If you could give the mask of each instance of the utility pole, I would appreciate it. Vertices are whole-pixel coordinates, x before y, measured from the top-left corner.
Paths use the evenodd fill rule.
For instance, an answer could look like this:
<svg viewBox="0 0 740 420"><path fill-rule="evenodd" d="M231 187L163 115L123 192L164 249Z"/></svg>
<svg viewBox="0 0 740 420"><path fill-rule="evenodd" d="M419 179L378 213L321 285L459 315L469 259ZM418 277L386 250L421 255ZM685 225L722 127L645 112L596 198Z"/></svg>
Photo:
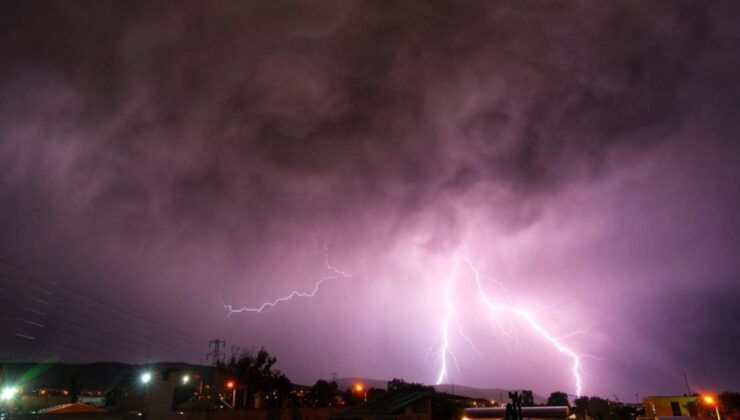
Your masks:
<svg viewBox="0 0 740 420"><path fill-rule="evenodd" d="M206 356L207 360L212 359L214 367L214 382L212 392L215 391L218 395L220 391L219 385L220 383L219 372L219 363L223 361L225 355L222 351L225 347L226 343L225 340L217 339L213 340L209 341L209 351L212 347L213 350L209 352Z"/></svg>
<svg viewBox="0 0 740 420"><path fill-rule="evenodd" d="M691 396L692 395L690 386L686 371L683 372L687 390L687 396Z"/></svg>
<svg viewBox="0 0 740 420"><path fill-rule="evenodd" d="M209 341L209 351L212 347L214 349L207 354L207 360L212 358L214 362L214 366L224 359L225 354L221 350L225 348L225 344L226 344L225 340L217 339Z"/></svg>

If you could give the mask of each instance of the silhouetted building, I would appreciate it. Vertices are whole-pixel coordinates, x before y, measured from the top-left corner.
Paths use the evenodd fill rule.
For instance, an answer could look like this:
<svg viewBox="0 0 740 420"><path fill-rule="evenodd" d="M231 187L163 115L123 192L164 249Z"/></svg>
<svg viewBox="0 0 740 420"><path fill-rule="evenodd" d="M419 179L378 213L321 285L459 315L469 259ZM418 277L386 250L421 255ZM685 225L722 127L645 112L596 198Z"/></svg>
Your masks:
<svg viewBox="0 0 740 420"><path fill-rule="evenodd" d="M698 399L694 396L648 396L643 399L645 414L645 419L655 419L663 417L696 417L698 414Z"/></svg>
<svg viewBox="0 0 740 420"><path fill-rule="evenodd" d="M333 417L333 420L430 420L432 417L432 397L433 391L418 391L416 392L404 392L390 393L380 397L364 405L352 407L343 410Z"/></svg>
<svg viewBox="0 0 740 420"><path fill-rule="evenodd" d="M333 420L436 420L459 419L464 409L471 407L479 407L490 403L490 401L425 390L426 391L392 392L377 398L365 404L344 409L331 418Z"/></svg>

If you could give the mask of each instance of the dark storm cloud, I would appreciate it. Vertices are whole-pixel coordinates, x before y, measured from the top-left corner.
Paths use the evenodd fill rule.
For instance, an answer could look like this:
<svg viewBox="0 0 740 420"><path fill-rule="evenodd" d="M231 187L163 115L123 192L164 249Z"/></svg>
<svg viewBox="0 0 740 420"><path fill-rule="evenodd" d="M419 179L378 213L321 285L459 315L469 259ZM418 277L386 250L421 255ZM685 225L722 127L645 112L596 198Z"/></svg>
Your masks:
<svg viewBox="0 0 740 420"><path fill-rule="evenodd" d="M235 273L247 266L264 266L295 256L295 242L312 234L341 244L347 254L368 252L359 248L388 248L422 225L426 250L442 253L455 249L467 226L460 208L480 208L513 232L539 221L549 200L576 183L603 178L670 143L688 122L716 133L726 130L737 110L740 39L735 24L739 6L732 3L656 2L645 3L497 2L92 2L7 2L1 21L0 118L0 227L4 232L1 249L48 272L83 272L79 283L106 276L112 294L124 289L135 300L157 287L175 285L194 297L196 285L180 280L184 267L205 260L210 269L191 270L224 287L241 285Z"/></svg>
<svg viewBox="0 0 740 420"><path fill-rule="evenodd" d="M639 150L666 139L693 107L687 91L715 82L696 70L700 64L722 73L732 46L718 43L710 20L722 18L719 6L659 4L637 9L621 5L609 8L552 4L542 11L539 5L335 3L294 5L117 4L52 3L43 6L20 4L6 18L3 52L11 65L4 71L5 129L36 130L21 141L48 153L52 162L16 160L15 164L32 177L59 176L56 192L66 194L83 180L93 180L81 193L81 211L107 215L127 229L148 221L179 220L203 222L206 215L266 218L299 210L310 214L351 213L365 207L398 208L400 214L413 212L443 195L452 197L479 183L515 191L515 197L546 191L575 173L605 170L611 148ZM61 166L56 174L43 173L49 163Z"/></svg>

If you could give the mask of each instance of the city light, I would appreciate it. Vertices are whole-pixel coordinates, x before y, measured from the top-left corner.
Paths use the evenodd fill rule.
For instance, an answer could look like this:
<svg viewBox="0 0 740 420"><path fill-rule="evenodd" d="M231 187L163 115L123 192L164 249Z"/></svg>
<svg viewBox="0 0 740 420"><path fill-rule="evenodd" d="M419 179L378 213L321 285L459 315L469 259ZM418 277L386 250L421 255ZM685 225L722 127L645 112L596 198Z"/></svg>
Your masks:
<svg viewBox="0 0 740 420"><path fill-rule="evenodd" d="M190 376L188 375L184 375L182 378L182 380L183 384L187 384L190 380Z"/></svg>
<svg viewBox="0 0 740 420"><path fill-rule="evenodd" d="M364 386L360 383L359 383L355 385L355 389L359 394L359 392L363 392L364 388Z"/></svg>
<svg viewBox="0 0 740 420"><path fill-rule="evenodd" d="M140 379L142 383L147 384L151 381L152 377L152 374L148 372L146 372L141 375Z"/></svg>
<svg viewBox="0 0 740 420"><path fill-rule="evenodd" d="M0 400L6 401L14 398L18 391L16 387L5 387L0 394Z"/></svg>
<svg viewBox="0 0 740 420"><path fill-rule="evenodd" d="M721 416L719 410L719 405L715 397L711 395L703 395L701 398L704 403L709 406L713 406L715 408L715 412L717 419L717 420L721 420Z"/></svg>
<svg viewBox="0 0 740 420"><path fill-rule="evenodd" d="M228 389L232 389L235 388L235 381L231 380L230 380L226 382L226 386Z"/></svg>

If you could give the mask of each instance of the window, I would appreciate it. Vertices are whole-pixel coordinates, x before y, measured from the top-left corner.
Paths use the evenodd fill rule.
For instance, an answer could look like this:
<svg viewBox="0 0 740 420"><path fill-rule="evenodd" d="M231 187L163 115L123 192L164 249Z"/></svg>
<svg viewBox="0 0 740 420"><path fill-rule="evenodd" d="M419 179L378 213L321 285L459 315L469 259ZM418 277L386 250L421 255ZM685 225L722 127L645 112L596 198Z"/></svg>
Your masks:
<svg viewBox="0 0 740 420"><path fill-rule="evenodd" d="M673 416L681 416L681 410L679 402L673 402L673 401L669 404L671 404L671 408L672 410Z"/></svg>

